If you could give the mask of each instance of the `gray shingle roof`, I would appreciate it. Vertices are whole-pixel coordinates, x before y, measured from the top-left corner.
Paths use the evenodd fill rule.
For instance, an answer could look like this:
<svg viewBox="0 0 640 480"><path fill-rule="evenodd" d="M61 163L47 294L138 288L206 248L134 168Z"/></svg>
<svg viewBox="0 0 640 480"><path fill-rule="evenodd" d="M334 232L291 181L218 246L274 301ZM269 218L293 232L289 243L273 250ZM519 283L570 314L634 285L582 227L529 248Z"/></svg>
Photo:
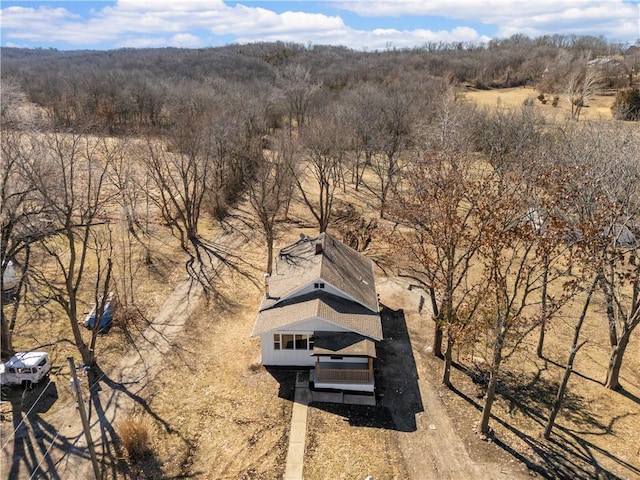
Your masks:
<svg viewBox="0 0 640 480"><path fill-rule="evenodd" d="M312 355L317 356L329 355L350 356L364 356L376 358L376 351L375 344L372 340L355 333L333 332L317 332L314 336L314 346Z"/></svg>
<svg viewBox="0 0 640 480"><path fill-rule="evenodd" d="M273 306L260 311L256 320L252 336L257 336L272 331L276 331L298 322L317 317L324 319L334 324L375 340L382 340L382 330L379 315L357 303L330 294L323 291L314 291L307 294L288 299Z"/></svg>
<svg viewBox="0 0 640 480"><path fill-rule="evenodd" d="M262 304L261 309L267 308L316 279L321 278L376 313L378 306L373 267L373 262L368 258L325 233L324 233L315 238L305 237L293 244L282 249L276 259L274 272L269 279L269 298ZM316 255L316 244L322 244L322 253Z"/></svg>
<svg viewBox="0 0 640 480"><path fill-rule="evenodd" d="M282 249L276 259L274 271L268 280L269 284L269 295L264 297L253 331L252 336L279 330L295 323L317 317L374 340L382 340L382 331L378 308L373 262L365 256L359 253L325 233L315 238L303 237L293 244ZM294 293L320 278L345 294L348 298L343 298L324 290L315 290L307 294L290 297ZM320 254L316 251L318 243L322 246Z"/></svg>

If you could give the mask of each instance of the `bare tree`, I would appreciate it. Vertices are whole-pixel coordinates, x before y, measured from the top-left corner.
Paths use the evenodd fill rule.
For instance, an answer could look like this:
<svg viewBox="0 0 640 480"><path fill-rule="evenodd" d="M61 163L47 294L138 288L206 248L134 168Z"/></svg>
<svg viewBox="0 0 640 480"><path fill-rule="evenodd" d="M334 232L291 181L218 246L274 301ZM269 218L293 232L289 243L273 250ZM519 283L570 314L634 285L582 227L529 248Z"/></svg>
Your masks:
<svg viewBox="0 0 640 480"><path fill-rule="evenodd" d="M526 335L539 325L539 317L532 308L538 301L546 262L553 262L561 258L561 250L551 257L550 241L543 243L547 250L541 251L538 236L526 217L530 195L527 191L527 184L515 174L504 176L493 175L493 189L486 190L478 207L477 221L484 231L483 241L479 251L488 291L483 297L479 310L481 314L479 320L485 319L488 333L488 341L492 349L492 355L488 360L490 376L478 431L484 435L488 434L490 417L502 361L512 353Z"/></svg>
<svg viewBox="0 0 640 480"><path fill-rule="evenodd" d="M114 288L117 293L118 303L123 309L136 304L135 293L136 275L143 266L152 262L150 245L149 211L149 199L145 193L148 189L147 180L143 167L139 162L131 161L131 157L140 159L142 146L125 140L112 139L113 148L106 152L105 160L109 166L107 174L111 185L116 193L114 200L120 209L118 221L118 226L112 226L119 231L113 241L118 243L118 248L114 250L115 254L111 256L114 272Z"/></svg>
<svg viewBox="0 0 640 480"><path fill-rule="evenodd" d="M186 269L193 279L210 289L213 279L209 267L213 258L223 258L222 251L201 237L199 229L201 217L206 211L205 207L210 194L217 200L220 192L219 177L223 174L225 166L223 162L228 158L229 143L225 142L223 132L218 132L218 138L214 133L212 125L214 120L213 109L216 99L213 92L197 90L183 96L173 111L175 122L165 138L148 136L146 140L146 151L141 153L141 162L145 165L147 174L151 182L147 194L154 206L158 208L164 220L180 243L182 250L187 254Z"/></svg>
<svg viewBox="0 0 640 480"><path fill-rule="evenodd" d="M569 75L565 92L565 97L571 108L571 119L578 121L583 108L587 105L590 99L602 89L603 78L601 71L593 67L584 69L576 70Z"/></svg>
<svg viewBox="0 0 640 480"><path fill-rule="evenodd" d="M348 122L351 127L348 131L350 135L350 149L353 156L352 179L356 192L362 182L362 175L365 168L371 165L373 156L377 148L375 125L377 124L383 96L379 88L369 84L362 84L347 94L345 104L348 109Z"/></svg>
<svg viewBox="0 0 640 480"><path fill-rule="evenodd" d="M295 173L293 162L294 146L290 139L282 137L277 139L277 143L272 149L265 151L263 161L256 167L255 178L251 180L248 185L249 200L265 235L267 250L267 258L266 273L271 274L273 265L273 248L276 237L276 217L283 212L290 198L292 184Z"/></svg>
<svg viewBox="0 0 640 480"><path fill-rule="evenodd" d="M0 290L3 295L1 320L1 354L3 358L13 354L13 332L20 304L19 300L28 275L30 244L51 233L47 221L49 210L36 189L24 175L23 167L36 153L33 142L35 135L34 131L29 134L3 128L0 133L1 137L0 193ZM10 264L20 279L10 293L4 284L5 272ZM11 313L5 314L5 310L11 309Z"/></svg>
<svg viewBox="0 0 640 480"><path fill-rule="evenodd" d="M94 351L86 343L79 328L79 315L83 292L86 287L88 259L91 254L90 241L98 228L107 223L106 206L109 200L104 188L108 164L101 160L101 150L110 148L107 142L93 139L87 135L54 133L43 135L39 142L39 154L32 156L24 166L25 176L45 201L56 229L55 234L42 239L38 245L51 259L52 269L43 269L31 274L39 285L41 294L60 305L69 321L75 343L85 364L92 365L95 361Z"/></svg>
<svg viewBox="0 0 640 480"><path fill-rule="evenodd" d="M290 64L283 68L278 74L276 81L276 85L282 93L288 108L289 120L289 126L291 129L294 118L298 128L303 127L306 123L308 111L315 93L321 88L321 84L313 81L310 71L300 64Z"/></svg>
<svg viewBox="0 0 640 480"><path fill-rule="evenodd" d="M318 223L320 233L325 232L330 222L334 200L334 193L342 178L341 171L345 154L345 143L344 132L337 117L336 112L328 111L316 119L304 129L301 136L302 146L302 151L306 158L295 178L296 184L304 202ZM304 180L307 175L311 175L318 187L316 200L304 185Z"/></svg>
<svg viewBox="0 0 640 480"><path fill-rule="evenodd" d="M599 276L597 274L587 292L587 294L580 317L574 328L574 334L564 374L561 382L545 428L544 437L549 440L557 416L560 411L572 370L575 358L579 350L586 344L587 340L580 341L580 335L583 324L586 317L591 300L599 280Z"/></svg>
<svg viewBox="0 0 640 480"><path fill-rule="evenodd" d="M363 182L370 191L376 195L379 201L380 217L384 218L389 195L395 191L400 183L403 166L401 156L407 149L411 142L411 125L412 121L409 98L405 96L399 88L395 87L388 91L377 111L377 120L371 127L375 136L374 140L376 153L371 156L370 161L371 168L376 178L376 185L367 182Z"/></svg>
<svg viewBox="0 0 640 480"><path fill-rule="evenodd" d="M640 169L637 160L640 153L640 140L636 131L627 129L623 124L594 124L586 123L581 127L568 128L564 130L556 150L557 159L575 171L574 180L564 182L562 197L568 199L565 205L565 214L576 219L580 236L602 244L600 260L599 288L604 297L606 309L606 322L611 350L605 385L614 390L620 388L619 377L624 355L633 331L640 323L640 268L636 260L640 244L638 235Z"/></svg>

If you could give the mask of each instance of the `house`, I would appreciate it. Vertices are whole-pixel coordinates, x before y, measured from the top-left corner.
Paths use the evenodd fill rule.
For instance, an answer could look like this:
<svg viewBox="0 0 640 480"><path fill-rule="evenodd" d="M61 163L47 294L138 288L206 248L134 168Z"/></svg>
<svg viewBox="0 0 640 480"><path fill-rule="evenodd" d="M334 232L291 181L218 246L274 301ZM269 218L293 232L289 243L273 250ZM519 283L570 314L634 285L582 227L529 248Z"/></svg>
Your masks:
<svg viewBox="0 0 640 480"><path fill-rule="evenodd" d="M372 261L326 233L313 238L302 235L298 241L282 249L274 262L274 272L265 278L265 295L259 310L252 335L261 339L262 364L270 366L295 366L312 368L310 377L314 388L364 392L374 392L373 361L376 357L376 342L382 340L382 330Z"/></svg>

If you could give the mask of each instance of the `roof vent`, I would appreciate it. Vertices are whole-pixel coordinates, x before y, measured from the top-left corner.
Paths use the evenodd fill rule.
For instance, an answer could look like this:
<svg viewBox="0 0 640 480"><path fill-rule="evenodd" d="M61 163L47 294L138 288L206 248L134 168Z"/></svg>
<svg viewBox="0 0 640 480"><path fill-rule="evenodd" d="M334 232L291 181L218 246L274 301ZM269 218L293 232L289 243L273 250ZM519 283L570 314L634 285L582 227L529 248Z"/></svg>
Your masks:
<svg viewBox="0 0 640 480"><path fill-rule="evenodd" d="M323 251L323 244L320 242L319 242L315 244L315 254L317 255L322 253Z"/></svg>

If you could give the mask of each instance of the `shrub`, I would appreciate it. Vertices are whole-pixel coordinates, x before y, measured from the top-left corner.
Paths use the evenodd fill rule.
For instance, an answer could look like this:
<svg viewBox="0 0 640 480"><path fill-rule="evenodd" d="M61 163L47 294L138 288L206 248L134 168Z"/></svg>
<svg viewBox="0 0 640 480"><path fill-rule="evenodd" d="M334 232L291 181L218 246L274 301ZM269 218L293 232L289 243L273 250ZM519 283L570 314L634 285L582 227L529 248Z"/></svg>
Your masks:
<svg viewBox="0 0 640 480"><path fill-rule="evenodd" d="M129 416L118 424L118 434L123 447L126 451L130 460L136 460L144 457L151 452L149 425L144 419L139 416Z"/></svg>
<svg viewBox="0 0 640 480"><path fill-rule="evenodd" d="M553 107L557 107L559 102L559 96L557 95L556 94L553 98L552 105Z"/></svg>
<svg viewBox="0 0 640 480"><path fill-rule="evenodd" d="M546 104L547 102L547 100L544 94L542 93L540 94L539 94L537 98L542 104Z"/></svg>
<svg viewBox="0 0 640 480"><path fill-rule="evenodd" d="M629 90L619 91L611 108L615 119L619 120L636 121L640 121L640 91L637 87Z"/></svg>

